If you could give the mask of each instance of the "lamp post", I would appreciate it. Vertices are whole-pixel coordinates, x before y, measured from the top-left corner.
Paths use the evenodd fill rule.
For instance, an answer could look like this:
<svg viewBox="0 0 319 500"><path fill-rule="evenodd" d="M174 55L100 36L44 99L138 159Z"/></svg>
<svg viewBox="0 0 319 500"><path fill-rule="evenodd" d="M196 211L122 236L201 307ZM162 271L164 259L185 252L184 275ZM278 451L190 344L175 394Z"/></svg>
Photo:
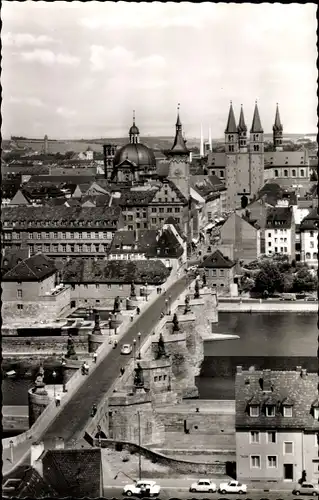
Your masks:
<svg viewBox="0 0 319 500"><path fill-rule="evenodd" d="M133 360L134 366L135 368L136 354L136 339L133 339Z"/></svg>
<svg viewBox="0 0 319 500"><path fill-rule="evenodd" d="M139 331L138 336L138 354L137 358L140 359L141 359L141 334Z"/></svg>
<svg viewBox="0 0 319 500"><path fill-rule="evenodd" d="M148 285L146 281L145 286L145 297L147 302L148 298L148 292L147 294L148 290L147 289Z"/></svg>
<svg viewBox="0 0 319 500"><path fill-rule="evenodd" d="M54 400L56 396L56 389L55 385L56 375L57 375L55 371L55 369L52 374L54 383Z"/></svg>
<svg viewBox="0 0 319 500"><path fill-rule="evenodd" d="M10 455L11 463L13 464L14 457L13 456L13 446L14 444L12 440L10 440Z"/></svg>
<svg viewBox="0 0 319 500"><path fill-rule="evenodd" d="M168 313L168 299L165 299L165 312L167 316Z"/></svg>
<svg viewBox="0 0 319 500"><path fill-rule="evenodd" d="M139 480L141 480L141 448L140 450L141 444L141 431L140 416L140 412L137 412L138 420L138 435L139 453Z"/></svg>
<svg viewBox="0 0 319 500"><path fill-rule="evenodd" d="M114 334L117 335L117 325L116 321L117 317L117 313L114 313Z"/></svg>
<svg viewBox="0 0 319 500"><path fill-rule="evenodd" d="M171 298L172 298L170 294L169 296L169 315L171 315Z"/></svg>

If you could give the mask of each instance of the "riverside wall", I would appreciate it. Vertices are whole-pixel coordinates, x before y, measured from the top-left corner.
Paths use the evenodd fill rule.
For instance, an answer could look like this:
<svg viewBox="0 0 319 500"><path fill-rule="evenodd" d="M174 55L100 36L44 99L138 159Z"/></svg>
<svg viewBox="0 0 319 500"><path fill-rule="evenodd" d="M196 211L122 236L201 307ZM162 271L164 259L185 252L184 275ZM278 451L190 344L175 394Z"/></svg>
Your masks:
<svg viewBox="0 0 319 500"><path fill-rule="evenodd" d="M294 301L287 301L275 302L264 300L261 302L254 300L246 300L242 302L235 300L227 300L223 299L218 301L218 308L219 312L241 312L245 313L250 312L268 312L266 313L275 312L310 312L308 313L318 312L318 302Z"/></svg>

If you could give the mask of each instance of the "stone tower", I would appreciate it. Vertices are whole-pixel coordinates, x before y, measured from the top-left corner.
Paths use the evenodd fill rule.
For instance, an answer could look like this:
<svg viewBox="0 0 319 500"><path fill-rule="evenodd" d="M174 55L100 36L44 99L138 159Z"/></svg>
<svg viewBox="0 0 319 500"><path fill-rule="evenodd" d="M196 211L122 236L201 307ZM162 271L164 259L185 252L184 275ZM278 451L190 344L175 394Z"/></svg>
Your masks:
<svg viewBox="0 0 319 500"><path fill-rule="evenodd" d="M227 192L227 198L226 202L227 210L234 210L236 207L237 183L237 164L238 142L238 132L237 128L233 108L231 101L227 123L225 131L225 176Z"/></svg>
<svg viewBox="0 0 319 500"><path fill-rule="evenodd" d="M173 146L169 152L167 153L169 157L169 168L168 179L174 182L186 199L189 200L190 194L190 177L189 154L189 150L187 149L185 141L183 137L182 126L179 114L179 106L178 108L176 127L176 132Z"/></svg>
<svg viewBox="0 0 319 500"><path fill-rule="evenodd" d="M130 144L138 144L140 141L139 137L140 133L138 128L135 123L135 110L133 110L133 124L130 128L129 132L129 136Z"/></svg>
<svg viewBox="0 0 319 500"><path fill-rule="evenodd" d="M250 194L252 198L259 191L263 187L264 183L264 132L261 123L257 104L256 100L255 106L251 130L250 131L249 159L250 167Z"/></svg>
<svg viewBox="0 0 319 500"><path fill-rule="evenodd" d="M276 109L275 122L273 126L273 142L274 150L277 151L283 151L282 141L283 137L283 127L281 123L278 104L277 102Z"/></svg>
<svg viewBox="0 0 319 500"><path fill-rule="evenodd" d="M113 160L117 149L117 145L113 144L104 144L103 146L103 150L104 170L104 175L105 179L109 179L111 176L113 169Z"/></svg>
<svg viewBox="0 0 319 500"><path fill-rule="evenodd" d="M46 134L44 137L43 150L44 154L48 154L49 150L48 140L48 136Z"/></svg>

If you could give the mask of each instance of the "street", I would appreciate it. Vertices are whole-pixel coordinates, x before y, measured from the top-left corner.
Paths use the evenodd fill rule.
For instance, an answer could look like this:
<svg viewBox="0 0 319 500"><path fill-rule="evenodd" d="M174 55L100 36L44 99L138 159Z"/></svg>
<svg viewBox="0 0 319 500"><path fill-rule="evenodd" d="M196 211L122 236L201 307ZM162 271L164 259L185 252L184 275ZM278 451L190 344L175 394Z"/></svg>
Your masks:
<svg viewBox="0 0 319 500"><path fill-rule="evenodd" d="M175 498L185 500L197 500L210 499L214 500L218 499L229 500L236 500L240 499L251 500L289 500L296 499L303 500L307 497L296 496L292 495L292 490L278 491L265 492L262 490L251 490L246 495L230 494L223 495L219 493L190 493L188 487L184 488L177 486L179 487L165 487L161 488L160 496L156 498L160 500L167 500ZM104 488L104 497L110 499L119 499L123 500L127 497L122 494L123 487L112 487L110 488ZM129 497L132 498L140 498L138 497Z"/></svg>

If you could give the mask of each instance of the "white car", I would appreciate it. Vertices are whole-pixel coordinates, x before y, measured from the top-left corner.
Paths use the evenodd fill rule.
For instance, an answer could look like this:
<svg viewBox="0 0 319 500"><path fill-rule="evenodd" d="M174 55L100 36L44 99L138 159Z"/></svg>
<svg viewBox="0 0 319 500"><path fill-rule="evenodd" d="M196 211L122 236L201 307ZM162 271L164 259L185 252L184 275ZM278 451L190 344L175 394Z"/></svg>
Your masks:
<svg viewBox="0 0 319 500"><path fill-rule="evenodd" d="M160 486L155 483L155 481L143 480L145 481L142 480L138 481L134 484L129 484L124 486L124 488L123 493L128 496L137 495L141 495L145 494L150 497L153 496L158 496L160 492Z"/></svg>
<svg viewBox="0 0 319 500"><path fill-rule="evenodd" d="M227 483L221 483L219 486L219 492L223 494L230 493L236 493L243 494L247 493L247 485L241 483L237 481L233 480L234 481L230 481Z"/></svg>
<svg viewBox="0 0 319 500"><path fill-rule="evenodd" d="M215 483L208 479L201 479L194 483L192 484L189 489L190 492L206 492L213 493L217 491L217 487Z"/></svg>
<svg viewBox="0 0 319 500"><path fill-rule="evenodd" d="M129 344L123 344L121 348L121 354L125 355L129 355L132 351L132 346Z"/></svg>

